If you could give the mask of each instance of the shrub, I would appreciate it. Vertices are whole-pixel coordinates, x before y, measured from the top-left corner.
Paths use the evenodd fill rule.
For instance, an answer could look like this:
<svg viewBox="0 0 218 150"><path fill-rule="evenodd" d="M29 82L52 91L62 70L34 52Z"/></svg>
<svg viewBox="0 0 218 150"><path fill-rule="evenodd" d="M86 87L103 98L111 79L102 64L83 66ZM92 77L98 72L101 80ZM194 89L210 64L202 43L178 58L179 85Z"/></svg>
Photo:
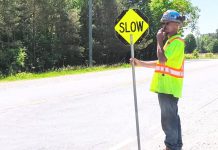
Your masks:
<svg viewBox="0 0 218 150"><path fill-rule="evenodd" d="M21 71L21 69L25 66L26 50L25 48L9 48L11 49L0 50L0 74L5 75L14 74Z"/></svg>
<svg viewBox="0 0 218 150"><path fill-rule="evenodd" d="M198 50L194 50L192 54L194 58L199 58L199 51Z"/></svg>

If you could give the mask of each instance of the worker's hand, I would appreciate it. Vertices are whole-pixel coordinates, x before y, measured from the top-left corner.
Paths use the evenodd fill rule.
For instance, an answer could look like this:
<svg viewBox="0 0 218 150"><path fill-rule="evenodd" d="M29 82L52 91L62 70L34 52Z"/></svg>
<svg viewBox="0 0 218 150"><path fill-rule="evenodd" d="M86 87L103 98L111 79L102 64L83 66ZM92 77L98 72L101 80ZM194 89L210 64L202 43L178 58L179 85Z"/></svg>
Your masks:
<svg viewBox="0 0 218 150"><path fill-rule="evenodd" d="M163 42L166 36L166 33L165 33L163 28L161 28L158 32L156 36L157 40L157 55L158 59L161 64L164 64L167 60L164 53L163 46Z"/></svg>
<svg viewBox="0 0 218 150"><path fill-rule="evenodd" d="M133 64L133 62L135 66L141 66L141 61L135 58L130 58L130 63Z"/></svg>
<svg viewBox="0 0 218 150"><path fill-rule="evenodd" d="M163 42L166 36L166 33L165 33L163 28L159 29L159 30L156 36L158 42Z"/></svg>

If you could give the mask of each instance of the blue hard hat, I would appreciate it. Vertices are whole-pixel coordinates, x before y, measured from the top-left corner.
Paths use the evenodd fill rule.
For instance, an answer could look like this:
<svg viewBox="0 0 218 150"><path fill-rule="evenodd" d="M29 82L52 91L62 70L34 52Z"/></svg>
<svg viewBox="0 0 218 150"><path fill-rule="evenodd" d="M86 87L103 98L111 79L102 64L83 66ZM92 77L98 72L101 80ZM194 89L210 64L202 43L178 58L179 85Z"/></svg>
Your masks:
<svg viewBox="0 0 218 150"><path fill-rule="evenodd" d="M173 22L182 23L185 19L185 17L180 15L177 11L173 10L167 10L163 15L161 19L161 22Z"/></svg>

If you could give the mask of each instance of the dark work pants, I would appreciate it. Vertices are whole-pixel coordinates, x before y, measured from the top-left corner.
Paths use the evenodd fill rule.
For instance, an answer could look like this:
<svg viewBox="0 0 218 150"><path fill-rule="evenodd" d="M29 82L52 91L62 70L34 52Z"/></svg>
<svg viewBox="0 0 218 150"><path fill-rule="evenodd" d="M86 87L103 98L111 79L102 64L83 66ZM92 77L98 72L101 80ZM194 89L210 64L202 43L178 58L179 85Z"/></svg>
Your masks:
<svg viewBox="0 0 218 150"><path fill-rule="evenodd" d="M161 111L161 122L162 128L165 134L165 145L171 150L181 150L183 144L182 143L181 126L180 122L180 118L178 114L178 98L176 98L172 95L167 94L163 94L159 93L158 95L159 103Z"/></svg>

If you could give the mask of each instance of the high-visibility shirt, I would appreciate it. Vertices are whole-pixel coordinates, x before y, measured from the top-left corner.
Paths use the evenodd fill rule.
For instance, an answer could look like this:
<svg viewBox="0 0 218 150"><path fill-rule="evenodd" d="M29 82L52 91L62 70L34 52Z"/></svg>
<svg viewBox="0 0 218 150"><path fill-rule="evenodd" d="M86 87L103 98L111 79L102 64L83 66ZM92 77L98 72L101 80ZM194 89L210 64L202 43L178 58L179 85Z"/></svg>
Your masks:
<svg viewBox="0 0 218 150"><path fill-rule="evenodd" d="M184 53L185 45L184 40L180 37L182 36L178 34L169 38L164 46L164 53L167 59L167 61L164 65L159 63L159 61L157 61L157 62L150 89L153 92L158 93L171 94L175 97L180 98L182 95L183 80L184 74Z"/></svg>

